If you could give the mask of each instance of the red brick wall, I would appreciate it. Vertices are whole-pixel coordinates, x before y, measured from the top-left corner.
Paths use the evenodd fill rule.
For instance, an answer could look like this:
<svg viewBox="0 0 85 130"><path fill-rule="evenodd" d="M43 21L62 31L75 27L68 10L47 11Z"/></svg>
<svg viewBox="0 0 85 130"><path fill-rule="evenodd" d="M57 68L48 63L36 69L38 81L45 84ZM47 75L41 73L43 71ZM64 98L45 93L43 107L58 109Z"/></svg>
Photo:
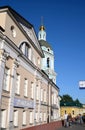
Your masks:
<svg viewBox="0 0 85 130"><path fill-rule="evenodd" d="M62 121L55 121L57 122L53 122L46 124L35 126L34 126L27 128L21 130L58 130L58 128L62 127Z"/></svg>

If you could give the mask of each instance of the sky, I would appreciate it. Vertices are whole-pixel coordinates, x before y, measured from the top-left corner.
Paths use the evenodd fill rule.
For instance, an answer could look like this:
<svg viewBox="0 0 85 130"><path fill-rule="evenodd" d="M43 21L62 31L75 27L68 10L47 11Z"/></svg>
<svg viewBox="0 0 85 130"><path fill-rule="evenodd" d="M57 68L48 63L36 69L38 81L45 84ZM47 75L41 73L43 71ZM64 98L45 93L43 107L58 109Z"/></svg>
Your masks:
<svg viewBox="0 0 85 130"><path fill-rule="evenodd" d="M46 39L52 47L54 52L55 64L55 71L57 74L57 81L56 83L59 88L60 88L60 92L59 93L61 96L66 94L70 95L75 101L78 98L80 102L85 104L85 89L79 89L79 81L81 80L85 80L85 33L85 0L0 0L0 7L8 5L14 9L16 11L28 21L33 25L37 35L41 24L41 17L43 17L43 23L46 29L47 39Z"/></svg>

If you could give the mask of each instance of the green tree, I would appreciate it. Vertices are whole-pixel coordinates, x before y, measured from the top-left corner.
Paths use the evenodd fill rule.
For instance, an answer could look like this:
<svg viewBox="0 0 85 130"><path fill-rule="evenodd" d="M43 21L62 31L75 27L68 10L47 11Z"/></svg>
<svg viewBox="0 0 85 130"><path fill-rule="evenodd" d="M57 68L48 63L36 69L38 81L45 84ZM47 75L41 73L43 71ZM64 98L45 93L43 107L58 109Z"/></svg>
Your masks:
<svg viewBox="0 0 85 130"><path fill-rule="evenodd" d="M71 96L67 94L62 96L61 97L61 102L65 102L65 103L69 102L73 102L73 100Z"/></svg>
<svg viewBox="0 0 85 130"><path fill-rule="evenodd" d="M82 107L82 105L78 99L74 100L73 99L70 95L67 94L62 96L61 97L60 105L63 106L75 106Z"/></svg>
<svg viewBox="0 0 85 130"><path fill-rule="evenodd" d="M80 102L77 98L75 101L74 99L74 104L75 102L76 106L78 106L82 107L82 103L80 103Z"/></svg>

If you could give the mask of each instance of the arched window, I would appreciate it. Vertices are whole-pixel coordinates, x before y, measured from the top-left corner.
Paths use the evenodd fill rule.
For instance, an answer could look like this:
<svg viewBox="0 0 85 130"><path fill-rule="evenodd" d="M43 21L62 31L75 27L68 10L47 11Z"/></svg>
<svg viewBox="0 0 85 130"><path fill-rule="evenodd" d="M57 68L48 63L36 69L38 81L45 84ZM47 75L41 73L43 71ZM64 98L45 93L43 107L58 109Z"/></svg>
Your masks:
<svg viewBox="0 0 85 130"><path fill-rule="evenodd" d="M47 66L49 69L50 65L50 60L48 56L47 61Z"/></svg>
<svg viewBox="0 0 85 130"><path fill-rule="evenodd" d="M31 59L31 49L30 45L26 42L23 42L21 43L19 48L21 49L23 53L27 58Z"/></svg>

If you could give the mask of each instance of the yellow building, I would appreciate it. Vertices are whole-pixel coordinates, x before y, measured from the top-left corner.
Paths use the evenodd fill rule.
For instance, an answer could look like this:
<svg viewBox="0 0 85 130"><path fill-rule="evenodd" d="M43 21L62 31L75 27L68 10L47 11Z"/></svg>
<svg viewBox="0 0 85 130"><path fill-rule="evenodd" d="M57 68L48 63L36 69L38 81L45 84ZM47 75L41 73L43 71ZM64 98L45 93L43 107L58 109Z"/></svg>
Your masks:
<svg viewBox="0 0 85 130"><path fill-rule="evenodd" d="M82 114L85 113L85 108L84 107L74 106L69 106L65 104L65 105L60 107L60 113L62 120L63 118L66 110L67 115L69 113L71 113L72 117L76 117L78 114Z"/></svg>

